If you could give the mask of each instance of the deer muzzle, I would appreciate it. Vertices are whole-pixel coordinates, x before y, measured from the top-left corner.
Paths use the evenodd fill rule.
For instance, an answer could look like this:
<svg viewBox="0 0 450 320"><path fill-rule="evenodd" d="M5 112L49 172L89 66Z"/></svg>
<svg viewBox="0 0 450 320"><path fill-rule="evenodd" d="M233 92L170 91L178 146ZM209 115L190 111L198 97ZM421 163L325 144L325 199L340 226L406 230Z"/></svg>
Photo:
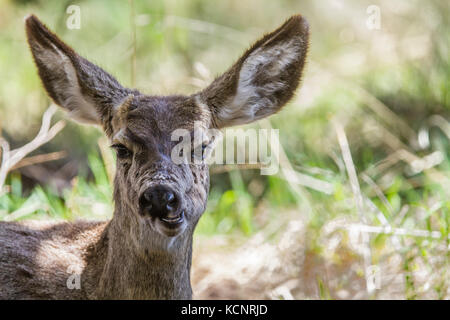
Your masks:
<svg viewBox="0 0 450 320"><path fill-rule="evenodd" d="M184 230L186 218L180 195L170 187L165 185L156 185L150 187L143 192L139 199L140 213L145 218L150 218L151 220L156 226L159 231L168 236L173 236L180 233Z"/></svg>

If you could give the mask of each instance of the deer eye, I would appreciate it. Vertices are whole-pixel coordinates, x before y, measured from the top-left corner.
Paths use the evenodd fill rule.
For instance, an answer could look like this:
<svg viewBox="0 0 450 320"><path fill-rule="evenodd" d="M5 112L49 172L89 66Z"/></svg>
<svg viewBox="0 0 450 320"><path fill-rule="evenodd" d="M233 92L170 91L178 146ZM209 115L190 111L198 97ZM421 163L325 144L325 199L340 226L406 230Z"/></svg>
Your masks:
<svg viewBox="0 0 450 320"><path fill-rule="evenodd" d="M202 159L203 161L206 157L205 149L206 150L208 146L208 145L207 143L203 143L201 147L202 149Z"/></svg>
<svg viewBox="0 0 450 320"><path fill-rule="evenodd" d="M206 156L207 156L206 152L205 152L209 144L205 142L201 144L203 145L196 147L199 148L201 147L201 160L205 160ZM193 148L191 152L191 155L193 159L196 159L196 148Z"/></svg>
<svg viewBox="0 0 450 320"><path fill-rule="evenodd" d="M125 158L129 158L132 154L132 152L126 147L122 144L115 144L111 146L111 147L116 150L116 151L118 158L124 159Z"/></svg>

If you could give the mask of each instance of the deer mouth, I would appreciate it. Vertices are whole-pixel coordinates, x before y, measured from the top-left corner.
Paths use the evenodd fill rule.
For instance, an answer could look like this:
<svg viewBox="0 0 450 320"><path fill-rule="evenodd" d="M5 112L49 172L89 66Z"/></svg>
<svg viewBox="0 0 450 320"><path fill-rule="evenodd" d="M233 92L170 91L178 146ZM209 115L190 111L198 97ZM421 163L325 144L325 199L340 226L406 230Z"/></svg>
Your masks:
<svg viewBox="0 0 450 320"><path fill-rule="evenodd" d="M160 217L156 218L156 227L159 232L164 235L168 237L174 237L182 233L185 229L187 225L184 211L180 211L180 213L176 216L170 216Z"/></svg>
<svg viewBox="0 0 450 320"><path fill-rule="evenodd" d="M185 218L184 215L184 211L181 211L177 216L165 217L160 217L159 219L166 225L171 228L177 227L183 223Z"/></svg>

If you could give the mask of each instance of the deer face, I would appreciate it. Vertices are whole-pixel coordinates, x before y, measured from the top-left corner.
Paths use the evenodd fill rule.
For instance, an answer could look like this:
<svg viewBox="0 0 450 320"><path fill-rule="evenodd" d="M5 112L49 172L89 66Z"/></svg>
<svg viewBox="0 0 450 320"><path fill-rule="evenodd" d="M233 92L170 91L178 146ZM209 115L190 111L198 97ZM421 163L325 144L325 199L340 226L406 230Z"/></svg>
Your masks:
<svg viewBox="0 0 450 320"><path fill-rule="evenodd" d="M185 230L187 226L195 226L205 208L209 186L209 179L208 166L202 161L194 163L190 155L186 155L184 163L179 163L172 160L172 152L179 141L173 139L172 133L177 130L182 129L189 133L188 139L194 135L194 123L201 123L205 129L209 124L209 113L197 106L191 98L178 96L170 97L162 97L136 96L130 95L119 108L118 112L119 116L113 117L111 133L112 146L117 152L116 190L121 193L119 198L130 202L129 206L140 221L147 223L149 227L163 235L169 236L176 236ZM205 147L209 141L205 139L201 143L201 147Z"/></svg>
<svg viewBox="0 0 450 320"><path fill-rule="evenodd" d="M178 141L174 140L172 134L176 129L184 129L189 135L193 134L195 123L200 123L201 130L216 129L252 122L275 113L290 100L299 83L308 47L308 25L300 15L291 18L276 30L260 39L226 72L215 80L204 90L189 96L177 96L159 97L145 95L136 90L124 88L109 74L80 56L50 31L35 16L26 18L26 28L28 41L44 87L54 102L68 111L71 117L82 122L101 125L117 154L117 169L115 181L115 202L122 210L116 210L116 214L125 215L137 225L167 237L175 237L188 229L192 231L205 208L209 186L208 166L203 162L192 162L191 155L183 155L188 161L180 163L173 160L173 151ZM206 134L205 139L192 146L192 150L208 147L209 141Z"/></svg>

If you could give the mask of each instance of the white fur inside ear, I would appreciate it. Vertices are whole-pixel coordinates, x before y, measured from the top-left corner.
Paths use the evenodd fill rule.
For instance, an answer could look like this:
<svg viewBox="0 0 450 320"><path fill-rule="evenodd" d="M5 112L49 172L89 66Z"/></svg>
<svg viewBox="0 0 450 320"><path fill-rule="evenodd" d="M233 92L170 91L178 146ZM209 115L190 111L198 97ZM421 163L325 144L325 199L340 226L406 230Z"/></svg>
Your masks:
<svg viewBox="0 0 450 320"><path fill-rule="evenodd" d="M284 43L267 48L263 47L257 49L248 56L241 67L236 95L232 99L226 106L220 110L219 116L223 119L234 120L235 124L246 123L259 119L257 112L263 108L268 108L267 112L261 114L269 114L271 109L277 107L277 102L273 95L277 91L283 88L288 83L283 82L279 77L282 71L290 65L293 61L297 59L301 51L299 42L292 39ZM259 77L263 81L255 81Z"/></svg>
<svg viewBox="0 0 450 320"><path fill-rule="evenodd" d="M98 124L100 120L93 103L89 101L86 97L82 95L75 68L69 58L54 45L52 43L53 50L46 49L37 43L33 44L36 52L36 58L40 60L55 76L54 79L50 85L53 86L53 91L57 94L60 105L69 112L69 116L75 120L86 123L94 124Z"/></svg>

